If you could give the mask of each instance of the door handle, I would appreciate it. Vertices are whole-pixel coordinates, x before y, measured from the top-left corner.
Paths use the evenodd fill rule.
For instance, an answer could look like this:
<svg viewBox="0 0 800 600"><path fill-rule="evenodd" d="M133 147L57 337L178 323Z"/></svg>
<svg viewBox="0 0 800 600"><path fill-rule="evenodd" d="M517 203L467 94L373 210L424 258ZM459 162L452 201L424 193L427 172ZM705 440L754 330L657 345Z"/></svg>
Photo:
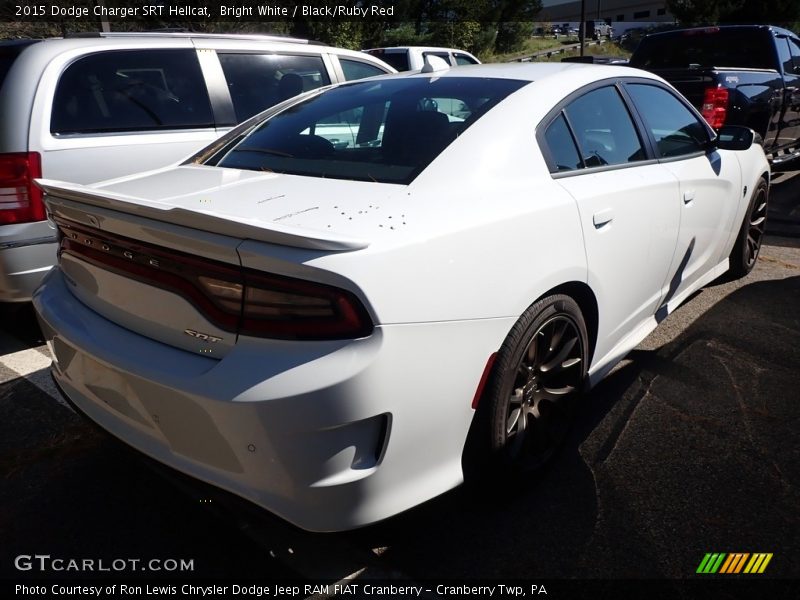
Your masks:
<svg viewBox="0 0 800 600"><path fill-rule="evenodd" d="M695 191L693 190L688 190L684 192L683 196L683 200L684 204L688 204L692 202L694 200L695 196Z"/></svg>
<svg viewBox="0 0 800 600"><path fill-rule="evenodd" d="M614 215L613 209L609 208L597 212L593 214L593 223L595 228L599 229L609 224L613 221Z"/></svg>

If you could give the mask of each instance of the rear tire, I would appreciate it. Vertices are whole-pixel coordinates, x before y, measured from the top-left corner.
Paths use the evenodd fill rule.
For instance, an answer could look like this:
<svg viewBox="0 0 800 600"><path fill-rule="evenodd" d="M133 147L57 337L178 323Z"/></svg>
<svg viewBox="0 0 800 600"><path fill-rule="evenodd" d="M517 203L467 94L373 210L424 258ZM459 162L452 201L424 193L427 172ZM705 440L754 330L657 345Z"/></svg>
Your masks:
<svg viewBox="0 0 800 600"><path fill-rule="evenodd" d="M740 278L748 274L755 266L761 247L765 230L768 202L768 184L762 177L752 194L736 241L729 257L730 267L729 272L732 278Z"/></svg>
<svg viewBox="0 0 800 600"><path fill-rule="evenodd" d="M588 338L584 319L576 302L568 296L559 294L543 298L527 309L513 327L500 349L476 415L465 455L465 474L468 479L484 480L487 476L516 477L527 475L546 464L562 442L571 424L586 381L588 365Z"/></svg>

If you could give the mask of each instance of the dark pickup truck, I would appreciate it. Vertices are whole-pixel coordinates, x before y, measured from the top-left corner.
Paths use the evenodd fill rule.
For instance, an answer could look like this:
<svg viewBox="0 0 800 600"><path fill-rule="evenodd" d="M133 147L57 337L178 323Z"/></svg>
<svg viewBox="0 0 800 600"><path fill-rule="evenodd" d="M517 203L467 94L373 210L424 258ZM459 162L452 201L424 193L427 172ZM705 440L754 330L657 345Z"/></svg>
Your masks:
<svg viewBox="0 0 800 600"><path fill-rule="evenodd" d="M629 65L654 72L669 82L700 110L712 127L718 129L724 125L741 125L749 127L761 135L765 150L774 166L800 156L800 38L791 31L772 26L742 25L673 30L645 36L631 57Z"/></svg>

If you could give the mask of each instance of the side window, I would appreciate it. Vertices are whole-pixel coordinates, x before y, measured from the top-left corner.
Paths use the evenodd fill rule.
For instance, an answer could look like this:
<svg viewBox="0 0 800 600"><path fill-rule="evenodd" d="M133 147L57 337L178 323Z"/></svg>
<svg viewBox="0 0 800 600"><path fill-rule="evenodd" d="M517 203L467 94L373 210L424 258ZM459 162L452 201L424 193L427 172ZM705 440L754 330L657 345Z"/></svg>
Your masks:
<svg viewBox="0 0 800 600"><path fill-rule="evenodd" d="M462 65L466 65L477 64L477 62L471 58L465 55L457 53L454 53L454 57L457 65L461 66Z"/></svg>
<svg viewBox="0 0 800 600"><path fill-rule="evenodd" d="M301 93L331 83L321 56L314 56L241 53L219 53L219 57L227 82L237 119L240 122L276 104Z"/></svg>
<svg viewBox="0 0 800 600"><path fill-rule="evenodd" d="M386 74L386 71L374 65L359 61L342 58L340 56L339 60L344 76L347 81L356 80L364 78Z"/></svg>
<svg viewBox="0 0 800 600"><path fill-rule="evenodd" d="M617 165L644 159L645 154L630 115L627 110L619 93L612 85L591 91L570 103L565 110L578 144L585 167L594 167L608 165Z"/></svg>
<svg viewBox="0 0 800 600"><path fill-rule="evenodd" d="M794 70L794 67L791 54L789 47L790 43L789 39L780 37L775 39L775 42L778 53L779 61L783 68L784 73L792 74Z"/></svg>
<svg viewBox="0 0 800 600"><path fill-rule="evenodd" d="M566 123L564 116L561 114L547 127L544 137L550 157L550 172L560 172L582 168L582 163L573 138Z"/></svg>
<svg viewBox="0 0 800 600"><path fill-rule="evenodd" d="M661 157L675 157L703 151L709 138L707 127L680 101L671 93L664 89L653 85L641 84L627 84L626 89L633 99L647 127L655 139L658 152Z"/></svg>
<svg viewBox="0 0 800 600"><path fill-rule="evenodd" d="M793 61L793 65L791 69L788 64L786 67L786 73L792 73L796 75L800 75L800 42L796 39L792 38L788 38L787 41L788 42Z"/></svg>
<svg viewBox="0 0 800 600"><path fill-rule="evenodd" d="M195 50L127 50L100 52L79 59L67 67L57 83L51 118L51 133L62 134L161 130L187 128L207 128L215 126L208 95Z"/></svg>

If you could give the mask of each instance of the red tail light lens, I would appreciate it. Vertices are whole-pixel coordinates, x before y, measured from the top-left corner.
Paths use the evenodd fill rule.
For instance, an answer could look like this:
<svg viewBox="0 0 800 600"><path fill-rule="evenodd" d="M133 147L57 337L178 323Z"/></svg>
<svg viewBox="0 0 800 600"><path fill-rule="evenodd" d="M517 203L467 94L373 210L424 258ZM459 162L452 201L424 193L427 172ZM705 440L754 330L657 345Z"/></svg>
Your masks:
<svg viewBox="0 0 800 600"><path fill-rule="evenodd" d="M727 115L729 96L729 92L727 88L721 87L709 87L705 89L701 112L702 115L714 129L719 129L724 125Z"/></svg>
<svg viewBox="0 0 800 600"><path fill-rule="evenodd" d="M12 153L0 154L0 224L7 224L40 221L46 218L41 190L32 182L36 178L41 177L41 161L39 153Z"/></svg>
<svg viewBox="0 0 800 600"><path fill-rule="evenodd" d="M60 253L66 252L98 266L136 280L168 290L186 299L211 322L222 329L244 335L273 338L302 340L353 339L370 335L374 326L366 310L356 296L346 290L319 283L282 276L251 271L80 226L57 219L61 235Z"/></svg>
<svg viewBox="0 0 800 600"><path fill-rule="evenodd" d="M300 339L336 339L364 337L372 333L373 325L363 306L353 294L340 288L312 282L276 276L246 274L242 324L240 334L259 336Z"/></svg>

